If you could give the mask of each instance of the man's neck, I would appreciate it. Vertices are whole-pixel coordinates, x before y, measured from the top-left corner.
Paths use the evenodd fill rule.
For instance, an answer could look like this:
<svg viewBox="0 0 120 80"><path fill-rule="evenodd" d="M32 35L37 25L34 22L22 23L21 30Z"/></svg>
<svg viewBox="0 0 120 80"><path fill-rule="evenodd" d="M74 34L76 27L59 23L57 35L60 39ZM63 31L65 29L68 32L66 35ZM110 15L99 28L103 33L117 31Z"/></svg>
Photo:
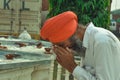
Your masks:
<svg viewBox="0 0 120 80"><path fill-rule="evenodd" d="M84 37L84 36L86 28L82 26L83 27L79 26L78 31L79 37L82 42Z"/></svg>

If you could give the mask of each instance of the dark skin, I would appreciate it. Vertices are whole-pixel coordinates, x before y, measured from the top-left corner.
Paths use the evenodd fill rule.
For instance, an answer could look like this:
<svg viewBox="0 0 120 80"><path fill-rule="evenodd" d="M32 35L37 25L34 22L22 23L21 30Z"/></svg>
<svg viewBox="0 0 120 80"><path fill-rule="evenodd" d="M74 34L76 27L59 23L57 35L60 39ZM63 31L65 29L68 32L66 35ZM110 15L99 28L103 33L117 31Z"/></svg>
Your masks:
<svg viewBox="0 0 120 80"><path fill-rule="evenodd" d="M69 47L71 46L71 43L69 39L67 40L66 40L62 42L56 43L52 43L56 46L53 47L53 50L56 55L56 59L59 64L66 69L71 73L73 73L73 71L77 65L74 59L74 57L72 51ZM78 39L83 40L84 32L85 32L85 28L79 26L79 27L76 31L75 35Z"/></svg>

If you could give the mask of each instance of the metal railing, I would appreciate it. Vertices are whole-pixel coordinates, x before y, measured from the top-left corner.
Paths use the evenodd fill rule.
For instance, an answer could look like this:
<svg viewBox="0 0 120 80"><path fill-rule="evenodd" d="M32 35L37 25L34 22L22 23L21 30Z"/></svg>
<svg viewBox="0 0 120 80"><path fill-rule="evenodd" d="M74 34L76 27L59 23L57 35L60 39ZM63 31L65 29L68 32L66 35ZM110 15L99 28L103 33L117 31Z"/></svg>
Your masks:
<svg viewBox="0 0 120 80"><path fill-rule="evenodd" d="M70 72L69 72L65 69L59 64L58 64L56 60L53 60L51 64L50 72L50 76L49 80L76 80ZM78 65L80 65L81 59L80 57L76 57L76 60L75 60Z"/></svg>

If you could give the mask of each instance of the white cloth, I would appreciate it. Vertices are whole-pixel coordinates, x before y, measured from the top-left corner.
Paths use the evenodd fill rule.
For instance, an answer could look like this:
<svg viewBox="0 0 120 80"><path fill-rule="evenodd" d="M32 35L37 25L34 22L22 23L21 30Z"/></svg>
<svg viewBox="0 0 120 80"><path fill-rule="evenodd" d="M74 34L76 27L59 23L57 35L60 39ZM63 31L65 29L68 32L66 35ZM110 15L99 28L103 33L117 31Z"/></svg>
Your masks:
<svg viewBox="0 0 120 80"><path fill-rule="evenodd" d="M95 27L92 23L90 23L87 28L85 32L85 33L83 41L83 46L86 47L86 51L84 61L85 68L83 68L79 66L76 67L73 72L74 77L78 80L120 80L120 41L109 31L102 28Z"/></svg>
<svg viewBox="0 0 120 80"><path fill-rule="evenodd" d="M27 40L31 39L31 37L29 33L25 30L19 35L19 39L23 39Z"/></svg>

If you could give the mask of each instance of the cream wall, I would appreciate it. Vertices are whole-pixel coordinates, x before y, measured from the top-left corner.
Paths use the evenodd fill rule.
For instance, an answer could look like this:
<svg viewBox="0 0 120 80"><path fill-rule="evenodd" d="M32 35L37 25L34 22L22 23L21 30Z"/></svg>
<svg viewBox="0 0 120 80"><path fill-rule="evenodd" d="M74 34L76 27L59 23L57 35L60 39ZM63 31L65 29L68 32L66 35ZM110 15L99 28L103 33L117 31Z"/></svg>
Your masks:
<svg viewBox="0 0 120 80"><path fill-rule="evenodd" d="M0 0L0 32L4 32L19 33L22 31L23 31L24 27L26 27L29 33L39 34L39 30L41 23L41 14L42 0L16 0L11 0L8 5L9 5L10 9L7 8L7 6L5 10L4 7L4 0ZM25 10L19 11L23 8L22 4L23 6L23 2L24 1L25 4L24 7L25 8L30 10ZM8 0L7 0L5 1L10 1ZM11 10L12 8L13 10L13 11Z"/></svg>

